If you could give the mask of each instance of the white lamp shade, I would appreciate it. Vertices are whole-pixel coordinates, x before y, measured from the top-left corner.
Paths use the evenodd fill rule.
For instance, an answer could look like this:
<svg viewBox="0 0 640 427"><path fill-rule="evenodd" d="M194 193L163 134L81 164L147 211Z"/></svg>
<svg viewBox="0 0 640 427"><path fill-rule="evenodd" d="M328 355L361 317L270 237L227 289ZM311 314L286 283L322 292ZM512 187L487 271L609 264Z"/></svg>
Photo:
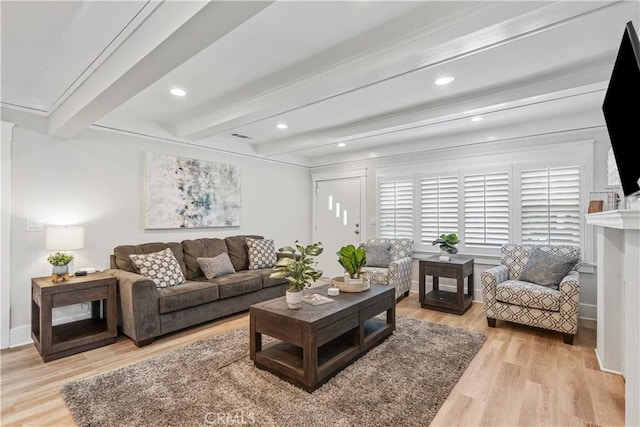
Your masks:
<svg viewBox="0 0 640 427"><path fill-rule="evenodd" d="M80 226L55 226L53 227L47 227L46 232L46 250L76 250L84 248L84 228Z"/></svg>

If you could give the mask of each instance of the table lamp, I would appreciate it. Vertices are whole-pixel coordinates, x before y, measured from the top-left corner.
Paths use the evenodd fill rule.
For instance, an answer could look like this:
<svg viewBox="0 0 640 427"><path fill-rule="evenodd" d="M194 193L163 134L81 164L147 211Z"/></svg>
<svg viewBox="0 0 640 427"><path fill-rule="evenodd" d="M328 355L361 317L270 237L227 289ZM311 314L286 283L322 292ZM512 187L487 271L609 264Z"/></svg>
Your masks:
<svg viewBox="0 0 640 427"><path fill-rule="evenodd" d="M56 282L60 280L67 280L69 277L69 264L73 259L73 255L68 251L76 250L84 248L84 228L80 226L54 226L46 228L46 249L57 251L56 253L49 256L48 260L53 266L52 281Z"/></svg>

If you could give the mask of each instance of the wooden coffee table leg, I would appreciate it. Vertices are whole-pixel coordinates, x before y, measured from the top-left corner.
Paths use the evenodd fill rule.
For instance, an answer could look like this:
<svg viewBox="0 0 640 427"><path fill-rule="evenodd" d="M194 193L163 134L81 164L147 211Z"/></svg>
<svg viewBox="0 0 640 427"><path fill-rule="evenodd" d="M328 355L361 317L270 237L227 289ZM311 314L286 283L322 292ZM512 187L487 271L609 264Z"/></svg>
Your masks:
<svg viewBox="0 0 640 427"><path fill-rule="evenodd" d="M254 315L250 315L250 360L255 360L255 356L256 352L260 352L262 349L262 334L256 332L256 319Z"/></svg>
<svg viewBox="0 0 640 427"><path fill-rule="evenodd" d="M316 334L314 333L304 333L303 348L303 361L304 383L309 389L317 383L318 363L318 352Z"/></svg>

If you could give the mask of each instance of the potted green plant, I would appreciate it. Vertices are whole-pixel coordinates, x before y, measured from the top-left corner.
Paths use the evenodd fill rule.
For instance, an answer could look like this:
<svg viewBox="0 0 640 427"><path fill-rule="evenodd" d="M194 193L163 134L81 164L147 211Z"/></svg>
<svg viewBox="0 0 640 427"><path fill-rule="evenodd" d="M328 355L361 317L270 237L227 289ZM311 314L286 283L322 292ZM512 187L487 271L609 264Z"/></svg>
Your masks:
<svg viewBox="0 0 640 427"><path fill-rule="evenodd" d="M68 278L68 264L72 261L74 257L73 255L61 252L56 252L49 255L47 259L49 263L53 266L52 273L52 279L54 282L60 280L58 279L65 280Z"/></svg>
<svg viewBox="0 0 640 427"><path fill-rule="evenodd" d="M296 240L295 247L287 246L280 248L279 251L287 255L279 259L274 266L274 272L269 276L273 278L284 278L288 280L289 286L286 292L286 301L290 309L297 309L301 307L303 293L302 292L305 287L309 287L312 283L321 277L322 271L315 269L317 263L314 258L322 253L323 249L321 242L310 244L305 247L301 245Z"/></svg>
<svg viewBox="0 0 640 427"><path fill-rule="evenodd" d="M354 245L350 244L342 247L337 253L338 257L338 261L348 274L351 279L360 279L361 270L366 265L366 252L362 245L356 248Z"/></svg>
<svg viewBox="0 0 640 427"><path fill-rule="evenodd" d="M451 255L458 253L458 248L455 246L460 242L456 233L452 233L448 234L441 234L437 239L432 242L432 245L439 245L440 251L441 251L440 260L448 261Z"/></svg>

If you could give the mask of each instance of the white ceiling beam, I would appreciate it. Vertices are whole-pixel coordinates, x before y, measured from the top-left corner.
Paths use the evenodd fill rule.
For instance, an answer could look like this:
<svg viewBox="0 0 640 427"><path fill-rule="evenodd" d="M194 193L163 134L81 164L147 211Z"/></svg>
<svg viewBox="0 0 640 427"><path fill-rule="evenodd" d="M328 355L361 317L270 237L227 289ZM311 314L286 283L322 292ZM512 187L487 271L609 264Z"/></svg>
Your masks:
<svg viewBox="0 0 640 427"><path fill-rule="evenodd" d="M491 87L476 93L472 98L467 94L452 98L446 102L440 102L414 107L400 112L378 117L371 117L361 122L352 123L338 128L323 129L317 132L298 135L256 145L256 153L266 156L271 156L298 152L308 149L344 142L363 140L378 137L392 133L399 133L409 130L416 131L421 128L428 133L430 125L436 125L442 122L514 108L578 94L603 90L610 71L612 61L615 57L615 51L610 54L554 73L553 77L547 80L546 76L530 81L518 81L499 87ZM564 90L569 85L575 89Z"/></svg>
<svg viewBox="0 0 640 427"><path fill-rule="evenodd" d="M435 24L425 27L423 22L414 27L415 19L424 21L424 13L433 14L436 3L425 6L424 12L416 11L395 20L403 25L404 35L396 29L394 21L350 41L339 47L343 55L330 62L311 58L308 63L313 64L314 72L299 73L308 68L306 63L293 66L265 79L272 79L264 87L270 90L254 91L258 94L250 98L232 94L219 104L227 107L213 111L177 126L177 134L182 137L199 138L220 133L304 107L390 79L423 69L441 62L508 41L513 38L528 34L577 16L611 4L598 2L557 2L540 4L527 2L478 2L470 14L468 3L461 2L461 7L466 8L465 13L445 20L435 20ZM364 51L362 41L376 38L374 51ZM367 73L362 73L362 64L366 64ZM452 11L442 10L443 15ZM271 81L280 77L281 81ZM261 86L257 81L256 88Z"/></svg>
<svg viewBox="0 0 640 427"><path fill-rule="evenodd" d="M58 137L73 137L95 121L102 117L234 29L271 4L271 1L229 1L197 2L165 1L73 94L52 113L49 119L49 132Z"/></svg>

